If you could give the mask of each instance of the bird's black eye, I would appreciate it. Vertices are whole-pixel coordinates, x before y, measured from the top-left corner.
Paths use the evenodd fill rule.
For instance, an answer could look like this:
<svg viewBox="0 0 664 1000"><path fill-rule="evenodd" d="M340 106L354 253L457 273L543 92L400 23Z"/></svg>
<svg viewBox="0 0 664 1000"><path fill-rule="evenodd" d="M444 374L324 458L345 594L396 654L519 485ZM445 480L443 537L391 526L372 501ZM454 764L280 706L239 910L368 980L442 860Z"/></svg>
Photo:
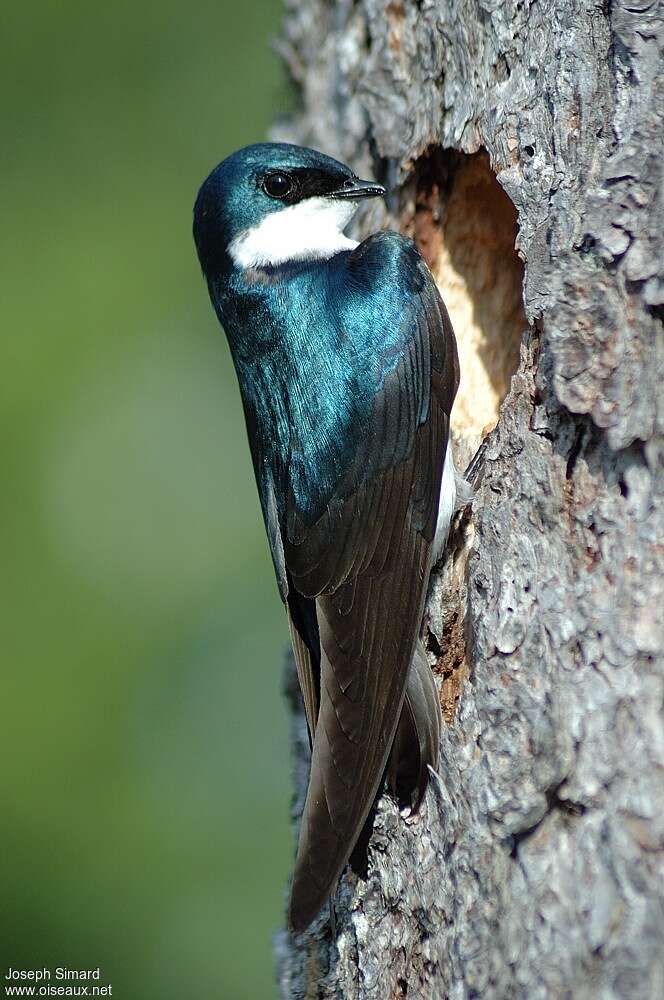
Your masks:
<svg viewBox="0 0 664 1000"><path fill-rule="evenodd" d="M293 179L289 174L282 172L275 172L267 175L263 181L263 188L266 194L271 197L277 199L282 199L288 196L294 190L295 184Z"/></svg>

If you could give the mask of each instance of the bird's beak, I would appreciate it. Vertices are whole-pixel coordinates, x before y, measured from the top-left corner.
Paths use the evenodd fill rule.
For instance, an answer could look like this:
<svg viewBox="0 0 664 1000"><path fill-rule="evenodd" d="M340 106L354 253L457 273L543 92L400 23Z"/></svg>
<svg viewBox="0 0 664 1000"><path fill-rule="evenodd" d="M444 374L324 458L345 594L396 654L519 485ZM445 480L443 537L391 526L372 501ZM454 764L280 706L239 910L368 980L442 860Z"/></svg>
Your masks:
<svg viewBox="0 0 664 1000"><path fill-rule="evenodd" d="M356 178L348 178L340 188L332 192L330 196L334 198L354 200L365 198L383 196L386 192L384 187L372 181L367 181Z"/></svg>

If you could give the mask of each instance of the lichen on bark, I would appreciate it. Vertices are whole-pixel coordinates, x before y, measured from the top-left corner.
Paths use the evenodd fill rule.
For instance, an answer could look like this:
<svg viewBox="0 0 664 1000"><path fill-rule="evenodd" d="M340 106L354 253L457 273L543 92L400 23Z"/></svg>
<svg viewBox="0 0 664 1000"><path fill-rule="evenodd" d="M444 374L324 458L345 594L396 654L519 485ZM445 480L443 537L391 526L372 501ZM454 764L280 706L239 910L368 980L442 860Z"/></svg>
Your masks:
<svg viewBox="0 0 664 1000"><path fill-rule="evenodd" d="M274 134L323 149L378 177L390 187L386 209L372 208L361 224L365 231L389 226L414 235L448 298L458 337L469 353L462 379L478 373L476 408L470 393L454 431L457 455L472 462L475 496L471 509L458 516L447 560L433 575L424 633L440 683L445 720L441 768L420 816L406 823L387 796L378 810L366 883L348 874L339 887L335 941L323 915L305 936L277 936L277 977L283 997L385 998L658 998L664 995L664 252L664 10L659 2L615 0L607 4L511 0L289 0L280 47L302 96L299 114ZM306 780L306 742L295 710L297 804ZM481 219L483 228L458 229L466 204L468 220ZM492 392L501 412L483 424ZM482 191L463 170L481 171Z"/></svg>

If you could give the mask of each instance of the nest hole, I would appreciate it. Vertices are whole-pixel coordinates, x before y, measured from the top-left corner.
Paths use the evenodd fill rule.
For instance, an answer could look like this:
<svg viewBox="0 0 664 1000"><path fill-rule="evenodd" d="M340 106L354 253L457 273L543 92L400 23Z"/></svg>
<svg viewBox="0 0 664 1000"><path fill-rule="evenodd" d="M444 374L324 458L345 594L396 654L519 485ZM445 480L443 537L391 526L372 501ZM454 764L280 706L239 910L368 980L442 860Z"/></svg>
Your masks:
<svg viewBox="0 0 664 1000"><path fill-rule="evenodd" d="M464 461L471 459L482 438L497 424L500 405L509 390L511 377L518 367L520 342L527 323L523 306L523 264L515 248L518 231L517 213L514 205L497 180L485 149L469 155L450 150L435 149L419 159L414 168L415 193L414 214L408 229L434 274L450 315L458 343L461 375L460 385L452 417L452 428Z"/></svg>

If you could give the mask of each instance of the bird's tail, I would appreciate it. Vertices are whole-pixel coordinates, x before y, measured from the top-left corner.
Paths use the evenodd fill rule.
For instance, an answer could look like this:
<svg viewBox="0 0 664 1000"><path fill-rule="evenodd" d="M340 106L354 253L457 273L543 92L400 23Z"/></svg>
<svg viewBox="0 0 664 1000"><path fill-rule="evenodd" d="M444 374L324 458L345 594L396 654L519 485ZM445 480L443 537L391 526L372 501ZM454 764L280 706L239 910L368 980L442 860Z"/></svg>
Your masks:
<svg viewBox="0 0 664 1000"><path fill-rule="evenodd" d="M438 770L441 726L441 713L438 693L422 642L418 640L408 676L405 699L385 774L387 785L402 809L408 809L411 815L418 810L425 795L429 777L428 767ZM382 782L374 803L349 859L350 868L360 877L366 880L368 872L368 848L372 833L378 801L383 793Z"/></svg>
<svg viewBox="0 0 664 1000"><path fill-rule="evenodd" d="M368 816L361 827L348 861L354 872L362 878L367 878L368 847L372 832L377 805L381 795L385 779L391 792L395 795L401 808L407 808L411 814L418 810L424 798L429 778L429 766L435 771L438 767L441 726L441 712L437 688L422 643L418 640L408 673L405 697L394 740L381 783ZM292 907L295 895L292 889L290 923L293 928L303 929L307 924ZM328 891L334 892L336 878L328 885ZM306 871L311 878L312 863Z"/></svg>
<svg viewBox="0 0 664 1000"><path fill-rule="evenodd" d="M441 726L441 711L438 693L422 642L418 641L409 672L405 699L387 768L387 777L390 788L402 807L408 807L412 813L417 811L424 797L428 781L428 768L438 770Z"/></svg>

